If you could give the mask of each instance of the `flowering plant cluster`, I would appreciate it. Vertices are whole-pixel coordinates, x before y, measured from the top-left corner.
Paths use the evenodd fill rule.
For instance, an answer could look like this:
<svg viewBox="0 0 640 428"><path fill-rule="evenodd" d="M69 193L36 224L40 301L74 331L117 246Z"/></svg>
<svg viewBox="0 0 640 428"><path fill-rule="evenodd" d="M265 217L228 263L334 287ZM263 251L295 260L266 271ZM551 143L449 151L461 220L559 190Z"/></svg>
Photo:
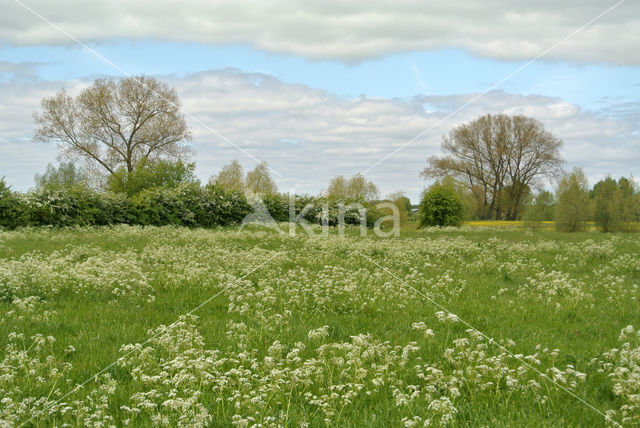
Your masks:
<svg viewBox="0 0 640 428"><path fill-rule="evenodd" d="M361 237L357 229L345 235L291 235L253 228L244 231L121 226L56 230L26 229L0 233L0 426L36 425L75 426L341 426L345 425L398 426L594 423L640 425L640 335L634 327L617 327L617 319L637 315L640 243L632 236L613 235L592 240L528 239L530 235L512 231L495 232L445 229L421 231L406 239ZM606 414L606 418L582 404L580 398ZM603 313L610 314L610 321L597 323Z"/></svg>

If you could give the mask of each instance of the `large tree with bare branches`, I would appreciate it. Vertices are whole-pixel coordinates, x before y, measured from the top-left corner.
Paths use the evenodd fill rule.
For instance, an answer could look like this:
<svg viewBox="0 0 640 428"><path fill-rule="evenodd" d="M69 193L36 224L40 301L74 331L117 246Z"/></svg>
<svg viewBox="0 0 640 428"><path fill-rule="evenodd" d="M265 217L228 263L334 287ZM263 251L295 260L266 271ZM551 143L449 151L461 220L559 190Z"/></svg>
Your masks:
<svg viewBox="0 0 640 428"><path fill-rule="evenodd" d="M99 79L73 98L63 89L53 96L41 100L42 111L33 114L36 127L34 141L58 142L65 157L86 159L91 163L96 164L110 174L114 174L118 169L124 168L129 173L135 171L137 167L159 159L174 160L183 159L190 151L184 142L190 139L190 133L180 107L180 102L175 90L154 78L146 76L137 76L124 79Z"/></svg>
<svg viewBox="0 0 640 428"><path fill-rule="evenodd" d="M554 176L559 173L562 162L559 152L562 142L544 128L543 124L538 120L520 115L490 114L454 128L444 139L442 146L445 155L430 157L428 165L422 173L425 178L432 178L450 175L466 185L474 193L478 206L478 215L483 218L510 219L518 218L523 199L531 188L539 184L544 177ZM508 212L503 211L508 204Z"/></svg>

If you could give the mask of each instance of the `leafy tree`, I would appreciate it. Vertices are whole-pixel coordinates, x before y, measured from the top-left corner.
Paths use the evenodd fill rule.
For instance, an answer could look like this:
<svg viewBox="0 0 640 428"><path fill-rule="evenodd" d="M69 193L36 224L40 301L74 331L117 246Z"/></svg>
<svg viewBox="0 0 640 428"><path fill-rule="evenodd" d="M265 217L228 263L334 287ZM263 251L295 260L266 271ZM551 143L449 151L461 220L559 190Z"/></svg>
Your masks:
<svg viewBox="0 0 640 428"><path fill-rule="evenodd" d="M582 231L586 229L587 222L590 217L591 209L589 196L588 183L583 171L579 168L574 168L572 172L564 175L559 184L557 191L557 199L558 201L555 216L555 221L556 229L560 231L571 232Z"/></svg>
<svg viewBox="0 0 640 428"><path fill-rule="evenodd" d="M109 190L115 193L124 193L130 196L137 194L146 189L159 187L174 188L183 183L197 183L198 181L194 173L195 167L195 163L185 163L181 161L175 161L159 160L154 162L145 162L137 167L134 171L128 172L124 167L120 167L115 173L108 177L107 184Z"/></svg>
<svg viewBox="0 0 640 428"><path fill-rule="evenodd" d="M324 192L328 199L346 201L349 197L349 188L348 184L349 180L343 176L335 176L330 179L329 184L327 190Z"/></svg>
<svg viewBox="0 0 640 428"><path fill-rule="evenodd" d="M617 181L609 176L595 184L592 192L594 203L594 220L600 231L605 232L628 231L633 230L634 222L637 218L638 202L638 194L635 184L632 179L621 178Z"/></svg>
<svg viewBox="0 0 640 428"><path fill-rule="evenodd" d="M369 181L361 174L357 174L348 179L343 176L338 176L331 179L328 187L325 193L328 198L332 200L338 200L344 202L365 202L377 198L379 194L379 190L375 184Z"/></svg>
<svg viewBox="0 0 640 428"><path fill-rule="evenodd" d="M523 219L530 228L535 229L542 227L542 221L550 221L554 219L555 203L553 194L548 191L542 191L535 196L532 204L528 208L525 213Z"/></svg>
<svg viewBox="0 0 640 428"><path fill-rule="evenodd" d="M350 199L360 201L367 201L376 198L380 194L378 187L372 182L367 180L362 174L359 173L349 178L347 192Z"/></svg>
<svg viewBox="0 0 640 428"><path fill-rule="evenodd" d="M408 213L410 213L412 209L412 205L410 200L403 191L398 191L388 194L387 199L394 202L398 207L402 206L402 209Z"/></svg>
<svg viewBox="0 0 640 428"><path fill-rule="evenodd" d="M462 223L463 209L463 204L457 195L449 188L437 184L432 186L425 192L420 203L418 215L418 227L437 226L458 226Z"/></svg>
<svg viewBox="0 0 640 428"><path fill-rule="evenodd" d="M36 174L35 177L36 189L45 189L43 188L55 189L79 187L86 187L87 183L87 178L84 170L72 162L61 162L57 168L50 163L47 166L47 168L44 174Z"/></svg>
<svg viewBox="0 0 640 428"><path fill-rule="evenodd" d="M524 200L529 190L540 182L543 178L555 175L559 170L562 161L559 152L561 141L544 129L543 124L535 119L520 115L484 115L469 123L454 128L444 140L442 146L445 155L440 157L434 156L429 159L429 165L421 174L426 178L435 178L449 175L465 185L475 196L480 217L501 219L504 215L511 220L518 218ZM507 197L510 202L511 210L505 213L503 203Z"/></svg>
<svg viewBox="0 0 640 428"><path fill-rule="evenodd" d="M392 208L383 206L377 207L380 203L392 203L397 209L399 225L404 225L408 223L409 215L411 211L411 204L409 198L406 197L404 192L399 191L389 194L383 201L372 200L367 203L369 210L376 206L382 216L393 216L394 212Z"/></svg>
<svg viewBox="0 0 640 428"><path fill-rule="evenodd" d="M617 182L609 176L604 180L602 180L595 185L593 189L594 203L594 219L597 227L603 232L615 232L619 230L620 214L622 202L622 196L619 190Z"/></svg>
<svg viewBox="0 0 640 428"><path fill-rule="evenodd" d="M473 194L464 184L457 181L453 176L447 175L438 180L435 181L434 186L441 186L453 192L460 200L463 206L463 215L462 213L463 220L468 220L478 215L476 211L477 207Z"/></svg>
<svg viewBox="0 0 640 428"><path fill-rule="evenodd" d="M44 98L41 102L41 112L33 114L36 127L34 141L59 143L65 155L71 158L81 158L99 166L111 175L116 174L123 167L128 174L137 168L161 159L172 160L183 159L189 152L188 147L181 142L190 139L190 133L180 109L180 103L176 91L152 77L139 76L122 79L98 79L89 87L83 90L76 97L72 97L63 89L52 97Z"/></svg>
<svg viewBox="0 0 640 428"><path fill-rule="evenodd" d="M259 195L272 194L277 194L277 186L271 177L267 163L263 161L258 164L253 170L248 172L246 178L246 188L250 193Z"/></svg>
<svg viewBox="0 0 640 428"><path fill-rule="evenodd" d="M636 183L633 177L627 178L622 177L618 181L619 191L621 194L621 201L619 217L620 217L620 231L629 232L636 229L636 222L640 220L640 192Z"/></svg>
<svg viewBox="0 0 640 428"><path fill-rule="evenodd" d="M210 183L215 185L223 189L231 191L239 191L244 192L245 186L244 172L242 166L237 160L233 160L231 164L224 166L218 174L210 179Z"/></svg>

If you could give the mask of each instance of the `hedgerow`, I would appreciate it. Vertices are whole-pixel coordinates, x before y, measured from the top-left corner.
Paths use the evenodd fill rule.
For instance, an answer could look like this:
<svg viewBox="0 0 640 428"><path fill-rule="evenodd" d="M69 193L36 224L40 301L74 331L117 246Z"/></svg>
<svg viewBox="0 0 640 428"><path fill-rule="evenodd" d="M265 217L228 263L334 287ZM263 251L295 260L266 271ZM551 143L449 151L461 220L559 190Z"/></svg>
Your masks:
<svg viewBox="0 0 640 428"><path fill-rule="evenodd" d="M0 227L10 229L21 227L42 226L63 227L124 224L150 226L174 225L192 227L203 227L226 226L240 224L245 217L256 210L242 192L225 190L213 185L202 186L197 183L184 183L172 188L160 187L150 188L130 197L120 193L102 192L83 187L35 189L25 193L13 191L0 180ZM381 215L374 207L369 207L366 213L361 213L356 207L345 209L338 203L322 198L303 195L292 198L286 194L269 194L251 200L259 200L275 222L289 221L291 214L310 223L336 225L343 212L345 224L360 224L361 215L365 215L367 224L370 228ZM289 203L295 200L293 213L290 213Z"/></svg>

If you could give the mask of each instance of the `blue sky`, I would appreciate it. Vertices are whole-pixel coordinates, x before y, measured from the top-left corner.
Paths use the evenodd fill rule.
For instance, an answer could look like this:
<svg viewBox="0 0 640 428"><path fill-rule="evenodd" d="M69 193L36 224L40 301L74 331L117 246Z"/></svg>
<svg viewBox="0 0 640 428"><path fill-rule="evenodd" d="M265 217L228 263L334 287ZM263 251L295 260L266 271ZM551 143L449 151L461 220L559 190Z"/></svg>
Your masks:
<svg viewBox="0 0 640 428"><path fill-rule="evenodd" d="M94 12L73 1L56 8L40 1L28 4L40 17L17 4L11 5L0 35L0 114L0 172L15 189L25 190L33 185L33 175L55 161L56 147L31 144L31 113L38 109L38 100L63 87L78 88L101 76L119 77L123 74L68 38L70 34L131 74L151 74L175 86L193 123L198 176L204 180L236 157L248 170L255 162L209 131L214 129L278 171L287 171L276 178L281 189L317 193L333 174L351 175L365 169L425 129L435 126L425 137L367 173L385 193L402 189L415 199L425 184L418 176L428 156L439 152L440 137L452 127L484 113L517 112L533 115L564 140L567 167L582 165L592 181L607 175L639 175L640 62L637 36L627 28L636 28L635 6L621 5L561 44L556 43L606 9L615 2L593 1L570 17L560 14L562 7L541 1L539 7L499 1L487 7L502 8L497 22L489 22L471 2L463 12L418 2L387 3L371 12L366 3L355 2L349 7L330 1L326 7L293 2L300 9L288 19L275 2L255 16L224 1L214 6L185 2L179 13L168 9L153 16L153 3L142 2L135 7L108 1ZM445 123L437 124L437 120L527 63L529 59L553 46L550 51ZM176 28L165 26L175 12Z"/></svg>
<svg viewBox="0 0 640 428"><path fill-rule="evenodd" d="M442 95L483 91L526 63L526 60L510 61L476 57L457 48L389 54L379 58L350 63L333 60L312 60L298 56L265 52L246 45L212 46L200 43L169 42L148 40L115 40L99 43L93 43L89 46L130 74L183 75L204 71L234 68L242 71L268 74L288 83L302 83L312 87L321 88L342 97L361 97L408 98L419 94ZM499 86L506 91L527 94L539 94L559 97L589 109L599 109L606 105L640 98L640 71L639 67L591 62L579 62L540 59ZM70 80L103 75L122 76L121 72L108 65L81 46L75 44L67 46L4 46L0 48L0 56L4 61L31 64L39 80ZM8 73L4 73L3 81L12 77Z"/></svg>

